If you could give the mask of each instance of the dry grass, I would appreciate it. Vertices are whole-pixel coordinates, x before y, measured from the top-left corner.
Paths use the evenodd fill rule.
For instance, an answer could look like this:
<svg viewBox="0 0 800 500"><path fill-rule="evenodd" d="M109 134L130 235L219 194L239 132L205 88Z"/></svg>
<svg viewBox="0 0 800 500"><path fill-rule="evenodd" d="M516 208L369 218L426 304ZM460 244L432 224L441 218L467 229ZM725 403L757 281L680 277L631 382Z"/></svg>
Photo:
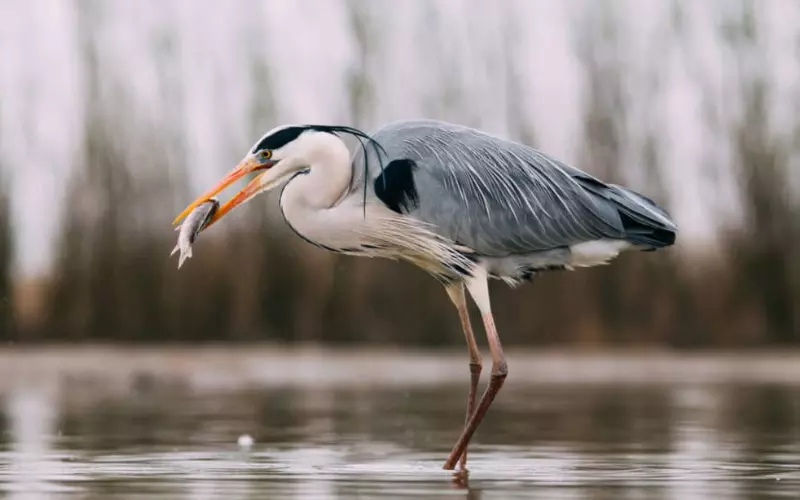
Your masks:
<svg viewBox="0 0 800 500"><path fill-rule="evenodd" d="M6 337L22 340L182 342L277 340L283 342L319 341L345 343L437 345L462 344L456 315L438 283L405 264L341 257L311 247L255 210L247 213L241 224L201 238L192 260L179 273L168 256L175 235L161 223L172 215L176 193L186 193L185 166L173 143L140 121L123 94L109 97L89 100L85 112L85 162L70 183L55 273L42 281L19 284L16 291L18 329L7 328ZM597 346L711 346L747 347L797 343L800 339L800 226L797 199L785 190L799 145L784 140L768 126L769 87L761 74L742 74L734 98L744 103L745 116L718 123L717 133L733 144L732 164L741 181L741 208L745 223L723 234L722 251L711 261L671 251L624 256L609 267L539 276L534 284L512 291L495 284L495 308L502 336L508 344ZM584 168L623 183L632 174L623 170L625 145L630 142L623 119L627 109L624 60L597 56L619 48L612 20L603 18L579 27L581 62L585 71ZM374 58L369 17L355 11L352 20L362 61L349 77L352 124L371 124L371 100L376 90L368 75ZM663 202L670 197L660 179L665 169L660 151L668 147L657 134L657 116L645 117L653 131L644 142L645 155L634 176L648 183L633 186ZM747 17L755 14L746 10L723 27L734 54L758 60L762 46ZM97 64L90 17L83 29L89 88L95 89L120 77ZM253 124L271 123L269 100L263 96ZM512 136L535 136L522 116L514 116ZM10 241L6 218L0 224L0 250ZM259 85L268 90L267 69L258 66ZM7 266L9 252L1 250L0 266ZM657 82L660 65L655 61L652 77Z"/></svg>

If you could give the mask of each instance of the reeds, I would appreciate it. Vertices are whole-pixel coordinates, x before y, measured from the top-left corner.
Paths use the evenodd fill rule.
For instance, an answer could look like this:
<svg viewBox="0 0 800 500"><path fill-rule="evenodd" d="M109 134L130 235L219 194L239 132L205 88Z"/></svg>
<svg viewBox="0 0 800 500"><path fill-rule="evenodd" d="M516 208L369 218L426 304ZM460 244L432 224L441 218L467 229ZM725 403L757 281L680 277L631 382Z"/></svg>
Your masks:
<svg viewBox="0 0 800 500"><path fill-rule="evenodd" d="M266 217L262 202L247 210L241 224L210 230L195 246L195 257L179 272L168 256L176 238L167 223L173 214L178 192L186 202L185 164L178 133L148 128L126 102L124 91L110 97L99 90L100 80L114 77L97 63L91 38L84 43L90 85L98 85L87 102L83 159L68 188L61 237L41 321L26 329L12 329L7 301L0 303L0 330L4 338L24 340L185 342L212 341L255 341L441 345L463 343L455 312L436 281L406 264L338 256L310 246L295 237L278 219ZM771 128L766 103L771 97L764 73L739 73L730 97L743 105L741 116L713 115L716 132L731 145L730 156L739 184L738 202L742 222L723 232L716 252L706 254L676 249L621 257L610 266L574 272L543 274L533 284L511 291L499 283L492 283L494 306L503 340L508 344L610 346L643 345L742 347L800 342L800 207L790 185L796 172L800 134L782 134ZM631 147L625 61L607 56L620 50L612 12L601 15L588 18L579 27L578 51L585 78L584 126L580 166L609 181L629 184L668 206L671 199L663 152L669 146L658 133L659 114L638 117L646 126ZM380 122L371 105L380 91L369 77L374 59L370 12L353 3L350 17L361 64L349 74L351 124L370 127ZM737 57L759 59L759 33L750 23L751 10L744 9L719 30ZM269 67L254 56L252 76L263 90L250 118L255 135L274 121L274 110L269 97ZM9 297L10 236L6 196L0 199L0 297ZM512 101L509 125L511 136L531 142L536 132ZM447 112L466 105L449 77L442 95L456 95ZM513 71L508 71L510 99L525 98ZM649 70L653 93L658 93L660 71L657 61Z"/></svg>

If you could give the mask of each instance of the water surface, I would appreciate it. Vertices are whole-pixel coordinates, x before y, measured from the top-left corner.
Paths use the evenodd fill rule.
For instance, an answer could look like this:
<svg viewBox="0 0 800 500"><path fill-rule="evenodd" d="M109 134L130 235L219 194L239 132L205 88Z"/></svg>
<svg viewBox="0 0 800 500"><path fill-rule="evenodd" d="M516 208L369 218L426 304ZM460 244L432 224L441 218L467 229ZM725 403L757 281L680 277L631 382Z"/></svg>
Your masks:
<svg viewBox="0 0 800 500"><path fill-rule="evenodd" d="M800 358L789 355L685 356L654 354L604 355L510 354L510 377L470 448L468 475L455 475L440 468L462 424L468 374L464 353L347 352L295 351L253 348L236 350L12 350L0 352L0 496L13 499L170 498L495 498L614 499L797 498L800 491ZM242 434L251 435L255 443L247 449L236 444Z"/></svg>

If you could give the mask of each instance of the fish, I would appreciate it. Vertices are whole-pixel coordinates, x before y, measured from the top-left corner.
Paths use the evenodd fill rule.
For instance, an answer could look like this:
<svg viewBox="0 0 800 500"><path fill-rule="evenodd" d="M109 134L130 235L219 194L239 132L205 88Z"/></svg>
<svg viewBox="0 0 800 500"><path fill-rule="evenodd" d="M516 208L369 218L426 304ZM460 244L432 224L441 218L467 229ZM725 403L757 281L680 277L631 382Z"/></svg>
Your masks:
<svg viewBox="0 0 800 500"><path fill-rule="evenodd" d="M175 247L170 254L170 257L180 250L178 265L179 270L183 264L187 259L192 257L192 246L197 236L206 226L218 209L220 204L216 198L211 198L194 209L175 230L179 232L177 243Z"/></svg>

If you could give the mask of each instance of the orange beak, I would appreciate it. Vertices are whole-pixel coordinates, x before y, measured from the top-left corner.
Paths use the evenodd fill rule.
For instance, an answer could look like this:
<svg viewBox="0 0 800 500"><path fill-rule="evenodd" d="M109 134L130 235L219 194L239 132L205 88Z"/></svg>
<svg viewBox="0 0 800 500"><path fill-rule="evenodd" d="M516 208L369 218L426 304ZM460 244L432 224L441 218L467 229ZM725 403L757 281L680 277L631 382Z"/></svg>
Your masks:
<svg viewBox="0 0 800 500"><path fill-rule="evenodd" d="M221 181L208 191L200 196L185 208L173 221L173 225L176 224L184 218L198 206L207 201L224 189L249 173L270 168L275 162L260 163L254 158L249 158L244 160L226 175ZM203 229L206 229L223 216L237 206L242 204L260 191L261 187L259 178L257 176L232 198L222 205L216 212L208 223Z"/></svg>

